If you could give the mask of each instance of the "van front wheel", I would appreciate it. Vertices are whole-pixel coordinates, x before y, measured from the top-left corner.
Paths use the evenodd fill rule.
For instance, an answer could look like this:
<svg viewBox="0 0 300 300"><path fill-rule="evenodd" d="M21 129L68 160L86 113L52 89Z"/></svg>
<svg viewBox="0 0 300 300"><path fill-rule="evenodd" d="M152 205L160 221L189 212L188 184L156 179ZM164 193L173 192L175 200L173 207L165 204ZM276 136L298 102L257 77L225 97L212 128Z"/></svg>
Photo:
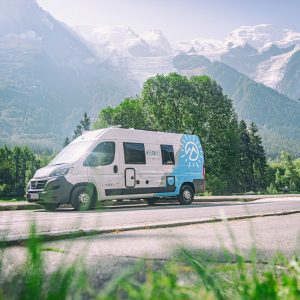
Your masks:
<svg viewBox="0 0 300 300"><path fill-rule="evenodd" d="M192 187L188 185L183 185L181 188L179 195L179 200L180 204L185 205L191 204L194 198L194 191Z"/></svg>
<svg viewBox="0 0 300 300"><path fill-rule="evenodd" d="M94 205L95 200L93 199L95 198L94 193L92 188L87 186L78 186L72 193L71 200L71 204L73 208L77 211L86 211L91 209Z"/></svg>

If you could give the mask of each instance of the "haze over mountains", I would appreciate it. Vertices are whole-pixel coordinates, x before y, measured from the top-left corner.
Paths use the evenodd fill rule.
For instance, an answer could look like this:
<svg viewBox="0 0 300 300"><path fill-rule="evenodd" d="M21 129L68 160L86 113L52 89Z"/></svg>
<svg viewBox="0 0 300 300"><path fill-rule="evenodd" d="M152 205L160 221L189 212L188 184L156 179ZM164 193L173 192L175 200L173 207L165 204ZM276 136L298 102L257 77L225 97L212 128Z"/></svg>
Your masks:
<svg viewBox="0 0 300 300"><path fill-rule="evenodd" d="M44 147L61 146L61 141L65 135L70 133L85 111L96 114L100 108L109 104L116 104L124 97L133 95L138 89L136 83L121 72L109 62L95 56L93 52L80 37L64 24L56 20L49 14L41 9L34 0L0 0L0 143L26 143Z"/></svg>
<svg viewBox="0 0 300 300"><path fill-rule="evenodd" d="M217 81L231 98L240 118L256 122L261 129L269 153L275 154L282 149L289 149L296 153L300 154L300 65L300 33L266 24L254 26L244 26L231 32L224 41L200 38L189 41L181 41L172 45L160 30L152 30L142 33L137 33L127 26L112 27L102 26L78 26L72 29L57 20L38 6L34 0L0 0L0 143L26 143L51 147L61 145L64 136L70 134L85 110L94 117L102 107L116 104L126 97L133 96L140 91L142 84L148 77L161 73L177 72L188 75L209 75Z"/></svg>

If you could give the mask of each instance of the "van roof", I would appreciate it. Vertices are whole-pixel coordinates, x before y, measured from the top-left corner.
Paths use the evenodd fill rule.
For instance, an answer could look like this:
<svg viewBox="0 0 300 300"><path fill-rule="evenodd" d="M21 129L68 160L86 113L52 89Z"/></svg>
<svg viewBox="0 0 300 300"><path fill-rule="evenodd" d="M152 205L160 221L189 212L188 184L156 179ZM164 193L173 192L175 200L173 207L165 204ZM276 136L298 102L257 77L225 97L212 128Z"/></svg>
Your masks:
<svg viewBox="0 0 300 300"><path fill-rule="evenodd" d="M121 137L122 139L131 138L144 139L158 137L163 138L161 139L166 138L172 136L181 135L183 134L165 132L153 131L145 130L133 129L128 129L116 127L111 127L107 128L90 131L85 131L82 135L75 139L72 143L75 143L84 141L88 141L97 140L104 134L109 136L109 138Z"/></svg>

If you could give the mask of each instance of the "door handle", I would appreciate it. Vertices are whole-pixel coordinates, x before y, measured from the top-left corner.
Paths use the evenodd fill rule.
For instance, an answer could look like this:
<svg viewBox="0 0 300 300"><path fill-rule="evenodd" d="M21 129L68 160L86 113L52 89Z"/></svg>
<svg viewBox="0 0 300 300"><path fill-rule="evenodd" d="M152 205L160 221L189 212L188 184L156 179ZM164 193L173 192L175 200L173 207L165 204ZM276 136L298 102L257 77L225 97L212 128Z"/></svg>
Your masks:
<svg viewBox="0 0 300 300"><path fill-rule="evenodd" d="M119 166L115 165L113 167L113 172L116 173L118 172L118 167Z"/></svg>

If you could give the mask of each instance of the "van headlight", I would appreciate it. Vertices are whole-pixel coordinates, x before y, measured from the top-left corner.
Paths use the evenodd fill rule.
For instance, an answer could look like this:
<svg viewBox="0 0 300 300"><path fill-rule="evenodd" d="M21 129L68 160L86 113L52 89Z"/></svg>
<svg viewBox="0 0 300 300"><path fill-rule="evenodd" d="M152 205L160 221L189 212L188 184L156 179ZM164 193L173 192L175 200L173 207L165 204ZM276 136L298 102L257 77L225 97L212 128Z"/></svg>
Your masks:
<svg viewBox="0 0 300 300"><path fill-rule="evenodd" d="M50 175L52 177L56 177L63 176L69 173L69 171L73 168L69 167L64 167L66 168L59 168L52 171Z"/></svg>

